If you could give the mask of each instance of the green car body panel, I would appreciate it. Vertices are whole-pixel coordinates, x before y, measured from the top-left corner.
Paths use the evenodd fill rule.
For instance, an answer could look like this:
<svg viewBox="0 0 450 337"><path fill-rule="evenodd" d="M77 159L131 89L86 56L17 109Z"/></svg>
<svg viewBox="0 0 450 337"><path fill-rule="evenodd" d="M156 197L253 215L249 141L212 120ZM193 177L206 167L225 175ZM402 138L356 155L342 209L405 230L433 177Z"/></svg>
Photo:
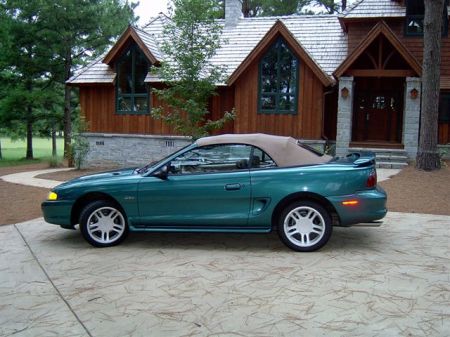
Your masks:
<svg viewBox="0 0 450 337"><path fill-rule="evenodd" d="M369 222L383 218L386 213L386 194L379 186L365 187L368 176L374 170L373 155L364 154L360 155L359 163L351 158L345 158L322 164L279 168L259 168L216 173L177 175L170 175L164 180L156 174L179 154L195 148L197 144L193 144L149 168L145 174L140 174L131 168L81 177L59 185L53 190L58 196L57 200L43 202L42 207L44 217L47 222L60 225L65 228L72 228L79 220L79 213L88 200L105 198L115 201L123 210L126 215L130 231L182 231L239 232L270 232L277 220L278 213L289 203L296 200L315 200L336 216L339 225L348 226L361 222ZM344 200L357 200L358 204L354 206L342 206Z"/></svg>

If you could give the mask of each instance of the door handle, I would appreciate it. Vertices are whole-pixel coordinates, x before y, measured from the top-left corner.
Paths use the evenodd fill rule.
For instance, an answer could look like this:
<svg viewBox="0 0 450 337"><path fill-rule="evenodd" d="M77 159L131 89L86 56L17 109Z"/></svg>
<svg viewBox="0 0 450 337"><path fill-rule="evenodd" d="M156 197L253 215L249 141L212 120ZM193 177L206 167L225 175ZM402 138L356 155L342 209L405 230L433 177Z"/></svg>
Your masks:
<svg viewBox="0 0 450 337"><path fill-rule="evenodd" d="M237 183L235 184L226 184L225 186L225 190L230 191L236 190L240 190L242 186L241 184Z"/></svg>

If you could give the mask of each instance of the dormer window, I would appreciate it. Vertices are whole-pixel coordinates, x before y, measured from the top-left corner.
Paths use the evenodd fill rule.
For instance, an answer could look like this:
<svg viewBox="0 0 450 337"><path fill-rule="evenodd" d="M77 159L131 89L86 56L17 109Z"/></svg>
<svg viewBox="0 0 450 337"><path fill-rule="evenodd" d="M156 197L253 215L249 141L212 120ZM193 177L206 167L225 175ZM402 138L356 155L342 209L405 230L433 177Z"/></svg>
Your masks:
<svg viewBox="0 0 450 337"><path fill-rule="evenodd" d="M149 91L147 86L145 83L145 79L149 71L150 65L146 58L136 45L129 47L118 60L116 64L117 81L116 84L116 112L119 114L144 114L149 113Z"/></svg>
<svg viewBox="0 0 450 337"><path fill-rule="evenodd" d="M297 114L298 102L298 72L299 62L297 58L288 47L284 39L279 38L270 48L262 58L259 65L259 96L258 109L259 113Z"/></svg>
<svg viewBox="0 0 450 337"><path fill-rule="evenodd" d="M424 30L424 18L425 8L423 0L406 0L406 17L405 36L423 36ZM443 15L442 35L447 37L448 29L448 18L447 5L448 1L445 1Z"/></svg>

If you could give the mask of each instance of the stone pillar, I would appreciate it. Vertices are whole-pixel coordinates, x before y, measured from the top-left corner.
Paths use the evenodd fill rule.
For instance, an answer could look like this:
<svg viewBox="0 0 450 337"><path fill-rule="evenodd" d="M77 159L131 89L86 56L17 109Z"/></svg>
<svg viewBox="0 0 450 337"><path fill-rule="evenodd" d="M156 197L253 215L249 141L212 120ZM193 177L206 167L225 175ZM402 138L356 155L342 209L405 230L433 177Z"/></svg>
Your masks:
<svg viewBox="0 0 450 337"><path fill-rule="evenodd" d="M225 26L227 27L234 26L238 23L239 19L243 16L242 11L242 4L240 0L225 0Z"/></svg>
<svg viewBox="0 0 450 337"><path fill-rule="evenodd" d="M403 131L402 140L405 151L410 159L415 159L418 149L421 103L421 78L413 77L407 77L406 80L404 106ZM417 97L413 98L410 91L416 89L418 93Z"/></svg>
<svg viewBox="0 0 450 337"><path fill-rule="evenodd" d="M351 140L352 126L352 122L354 94L354 86L353 77L340 77L339 80L338 103L337 122L336 145L336 156L345 156L348 152L349 145Z"/></svg>

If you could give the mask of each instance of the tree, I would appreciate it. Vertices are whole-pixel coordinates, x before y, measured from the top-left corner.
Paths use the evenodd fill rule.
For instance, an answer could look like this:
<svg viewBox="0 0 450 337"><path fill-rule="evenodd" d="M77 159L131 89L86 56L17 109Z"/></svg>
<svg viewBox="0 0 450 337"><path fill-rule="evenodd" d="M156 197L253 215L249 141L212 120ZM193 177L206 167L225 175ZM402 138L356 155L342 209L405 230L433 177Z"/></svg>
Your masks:
<svg viewBox="0 0 450 337"><path fill-rule="evenodd" d="M434 170L440 168L440 157L437 149L438 135L438 116L439 102L440 80L440 65L441 61L440 52L442 30L441 32L444 4L444 0L425 0L424 33L424 44L422 74L422 91L421 116L419 146L416 161L416 168L426 170Z"/></svg>
<svg viewBox="0 0 450 337"><path fill-rule="evenodd" d="M134 15L133 10L138 5L132 2L117 0L85 0L81 1L61 0L57 2L46 0L43 11L44 15L43 19L46 23L46 32L49 38L48 42L53 52L52 59L51 72L54 80L64 85L67 80L71 77L75 68L103 52L113 41L130 24L135 23L137 19ZM65 84L64 91L64 151L65 157L70 159L71 149L70 151L72 129L71 88Z"/></svg>
<svg viewBox="0 0 450 337"><path fill-rule="evenodd" d="M42 33L41 14L41 7L39 2L22 0L6 0L1 2L1 26L2 34L0 34L2 50L0 57L2 88L3 93L0 99L0 117L5 126L25 126L24 130L14 130L26 134L27 145L26 150L26 159L33 159L33 148L32 144L33 126L38 117L36 113L48 93L47 88L43 83L46 75L46 71L50 57L48 47L44 42L45 38Z"/></svg>
<svg viewBox="0 0 450 337"><path fill-rule="evenodd" d="M214 4L212 0L173 0L169 8L171 18L163 29L165 38L161 50L168 56L168 61L162 63L161 67L155 70L167 86L162 89L153 89L156 94L170 107L169 111L160 106L152 110L152 116L159 118L168 124L174 127L175 131L190 136L195 139L205 135L212 130L222 127L225 122L233 118L233 114L226 112L220 120L212 121L207 119L208 112L208 102L211 96L215 94L217 84L225 81L223 68L212 65L209 61L220 45L221 25L214 19L215 15Z"/></svg>

